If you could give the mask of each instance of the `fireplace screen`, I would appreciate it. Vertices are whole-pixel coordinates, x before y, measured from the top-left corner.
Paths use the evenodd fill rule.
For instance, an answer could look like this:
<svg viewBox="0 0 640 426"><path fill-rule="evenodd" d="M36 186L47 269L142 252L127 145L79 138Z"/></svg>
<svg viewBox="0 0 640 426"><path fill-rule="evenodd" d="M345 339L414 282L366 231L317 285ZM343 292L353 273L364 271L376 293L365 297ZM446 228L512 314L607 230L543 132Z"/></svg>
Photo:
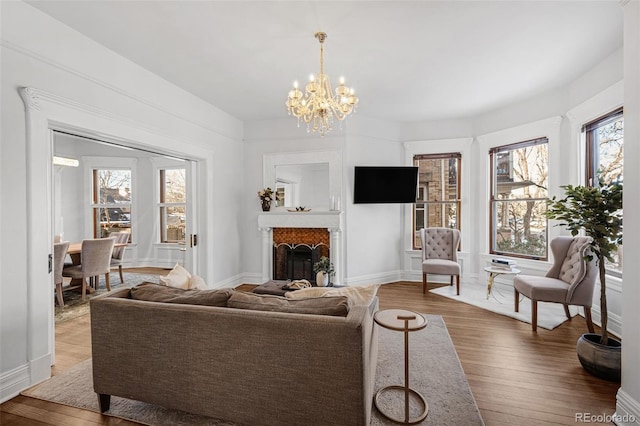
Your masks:
<svg viewBox="0 0 640 426"><path fill-rule="evenodd" d="M294 280L305 279L315 284L315 274L313 271L313 265L323 256L329 257L329 247L323 243L315 245L279 243L281 244L274 244L273 251L273 279L278 280Z"/></svg>

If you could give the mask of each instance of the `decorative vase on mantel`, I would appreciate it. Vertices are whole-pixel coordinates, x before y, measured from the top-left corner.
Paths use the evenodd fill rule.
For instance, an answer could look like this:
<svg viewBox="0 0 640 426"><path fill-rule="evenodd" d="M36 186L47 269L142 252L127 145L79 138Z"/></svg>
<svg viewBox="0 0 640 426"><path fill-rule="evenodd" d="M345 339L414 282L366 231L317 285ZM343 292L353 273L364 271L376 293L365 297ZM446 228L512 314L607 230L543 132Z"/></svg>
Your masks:
<svg viewBox="0 0 640 426"><path fill-rule="evenodd" d="M261 201L262 211L268 212L266 211L270 211L271 205L271 200L263 200Z"/></svg>

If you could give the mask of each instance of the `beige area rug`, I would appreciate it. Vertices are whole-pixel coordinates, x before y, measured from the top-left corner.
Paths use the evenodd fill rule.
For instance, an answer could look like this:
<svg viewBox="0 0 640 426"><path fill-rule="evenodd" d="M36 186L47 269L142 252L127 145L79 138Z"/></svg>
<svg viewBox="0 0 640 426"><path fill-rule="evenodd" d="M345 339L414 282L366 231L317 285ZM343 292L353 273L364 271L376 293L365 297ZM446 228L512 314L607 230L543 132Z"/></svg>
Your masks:
<svg viewBox="0 0 640 426"><path fill-rule="evenodd" d="M487 300L487 284L476 284L460 285L460 296L456 295L455 286L445 286L429 290L431 292L445 297L472 305L483 309L519 320L531 324L531 301L520 294L519 312L514 312L514 294L512 285L494 283L491 294ZM562 304L554 303L538 302L538 326L545 329L551 330L568 320ZM570 307L570 315L575 316L578 312L578 307Z"/></svg>
<svg viewBox="0 0 640 426"><path fill-rule="evenodd" d="M99 279L98 290L94 293L88 294L84 302L82 300L80 291L72 290L68 290L63 292L65 306L61 307L56 302L55 307L55 322L58 323L64 321L70 320L89 313L89 300L96 296L107 292L104 274ZM118 272L116 271L110 274L110 285L112 290L123 286L132 287L143 282L147 282L159 283L158 279L159 275L127 272L123 272L124 283L121 284Z"/></svg>
<svg viewBox="0 0 640 426"><path fill-rule="evenodd" d="M419 424L446 426L456 425L471 426L484 424L443 320L440 316L426 315L429 323L425 330L409 333L410 363L410 385L424 396L430 408L427 418ZM22 393L27 396L99 412L97 397L93 391L91 363L90 359ZM108 415L150 425L235 425L233 423L160 407L119 397L113 397ZM379 349L375 390L394 384L402 385L404 381L404 333L379 328ZM404 405L403 395L399 394L397 398L384 400L385 410L403 413ZM371 425L390 425L395 423L385 419L373 406ZM414 412L421 407L412 404L410 411ZM331 392L329 384L326 391ZM310 418L309 425L314 423Z"/></svg>

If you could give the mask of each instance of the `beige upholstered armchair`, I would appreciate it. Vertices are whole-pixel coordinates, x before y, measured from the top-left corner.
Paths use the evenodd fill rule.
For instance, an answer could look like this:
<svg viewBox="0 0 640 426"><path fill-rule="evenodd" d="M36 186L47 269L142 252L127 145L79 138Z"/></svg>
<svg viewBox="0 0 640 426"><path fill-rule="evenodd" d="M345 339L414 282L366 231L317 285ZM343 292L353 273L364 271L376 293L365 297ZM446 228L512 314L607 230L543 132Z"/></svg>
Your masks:
<svg viewBox="0 0 640 426"><path fill-rule="evenodd" d="M457 261L457 252L460 242L460 232L456 229L437 227L421 228L420 233L422 248L423 293L426 293L427 279L427 274L450 275L450 285L453 285L453 277L456 276L456 289L458 296L460 293L460 278L461 268Z"/></svg>
<svg viewBox="0 0 640 426"><path fill-rule="evenodd" d="M568 306L575 305L583 307L589 332L593 333L594 329L591 316L591 309L593 293L598 271L595 257L589 262L584 257L590 253L589 245L591 241L591 237L572 237L564 236L554 238L550 244L554 259L554 264L545 276L519 275L514 278L514 295L515 311L519 312L519 293L531 299L532 321L531 320L533 332L537 330L537 301L563 303L567 318L571 319Z"/></svg>

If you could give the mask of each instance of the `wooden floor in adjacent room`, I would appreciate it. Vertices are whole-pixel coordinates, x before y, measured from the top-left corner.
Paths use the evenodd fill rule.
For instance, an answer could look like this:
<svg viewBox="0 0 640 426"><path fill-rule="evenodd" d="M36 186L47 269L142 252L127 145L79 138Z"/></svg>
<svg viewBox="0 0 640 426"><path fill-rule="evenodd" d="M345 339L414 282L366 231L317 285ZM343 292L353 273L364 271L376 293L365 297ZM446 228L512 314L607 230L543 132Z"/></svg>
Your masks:
<svg viewBox="0 0 640 426"><path fill-rule="evenodd" d="M526 426L556 424L576 425L576 416L583 413L597 416L614 414L617 385L595 378L584 371L577 360L575 352L576 340L587 330L583 318L577 317L552 331L539 328L537 334L532 333L530 325L462 303L429 293L423 296L420 283L399 282L382 286L379 291L380 309L403 308L423 313L442 315L454 344L472 391L487 425L521 425ZM75 408L47 402L23 396L18 396L0 406L0 422L3 426L16 425L130 425L134 423ZM89 315L56 325L56 364L51 372L55 375L91 356Z"/></svg>

